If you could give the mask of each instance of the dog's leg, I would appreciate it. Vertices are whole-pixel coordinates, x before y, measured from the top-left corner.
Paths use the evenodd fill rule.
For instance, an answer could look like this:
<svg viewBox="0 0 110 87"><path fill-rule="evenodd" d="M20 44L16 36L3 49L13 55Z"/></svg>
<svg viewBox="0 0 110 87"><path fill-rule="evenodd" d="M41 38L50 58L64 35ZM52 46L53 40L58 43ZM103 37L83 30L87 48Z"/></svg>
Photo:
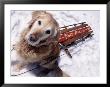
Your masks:
<svg viewBox="0 0 110 87"><path fill-rule="evenodd" d="M69 75L63 72L63 77L71 77Z"/></svg>
<svg viewBox="0 0 110 87"><path fill-rule="evenodd" d="M26 67L28 63L24 62L19 62L13 66L13 70L16 72L20 72L20 70L21 70L25 67Z"/></svg>
<svg viewBox="0 0 110 87"><path fill-rule="evenodd" d="M62 70L58 67L53 69L48 73L47 77L48 76L49 77L62 77L63 75Z"/></svg>
<svg viewBox="0 0 110 87"><path fill-rule="evenodd" d="M54 69L53 72L55 77L71 77L65 73L58 67Z"/></svg>

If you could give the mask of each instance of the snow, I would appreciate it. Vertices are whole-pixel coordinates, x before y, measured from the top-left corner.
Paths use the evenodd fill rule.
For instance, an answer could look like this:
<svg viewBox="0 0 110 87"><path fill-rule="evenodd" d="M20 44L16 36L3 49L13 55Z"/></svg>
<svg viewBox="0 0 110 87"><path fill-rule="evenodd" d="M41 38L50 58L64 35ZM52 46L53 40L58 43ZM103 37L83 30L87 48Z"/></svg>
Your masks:
<svg viewBox="0 0 110 87"><path fill-rule="evenodd" d="M70 47L69 50L72 56L72 58L69 58L67 54L62 49L60 53L59 66L62 70L63 71L72 77L96 77L100 75L100 46L99 48L100 42L100 34L99 36L100 29L99 24L100 26L100 11L47 11L50 12L57 21L61 27L65 25L75 24L81 22L85 22L90 25L93 30L94 35L93 36L91 39L87 39L86 41L78 43L79 44ZM16 43L19 39L20 32L23 30L24 26L28 23L31 18L31 12L33 11L16 11L12 10L11 13L11 46ZM18 57L14 49L13 51L12 49L11 54L11 59L12 61L17 59ZM19 76L35 76L29 72L28 72L21 75ZM24 69L19 72L20 73L22 73L28 70L25 67ZM11 74L15 74L17 73L12 70L11 69ZM10 66L13 67L13 66L14 65Z"/></svg>

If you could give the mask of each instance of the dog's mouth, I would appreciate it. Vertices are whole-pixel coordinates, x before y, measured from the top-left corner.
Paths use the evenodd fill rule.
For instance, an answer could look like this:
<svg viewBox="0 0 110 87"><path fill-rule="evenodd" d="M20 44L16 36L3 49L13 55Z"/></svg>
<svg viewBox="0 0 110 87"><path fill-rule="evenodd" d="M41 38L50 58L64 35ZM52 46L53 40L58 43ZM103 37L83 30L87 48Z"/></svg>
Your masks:
<svg viewBox="0 0 110 87"><path fill-rule="evenodd" d="M47 39L43 40L41 40L38 45L45 45L47 43Z"/></svg>
<svg viewBox="0 0 110 87"><path fill-rule="evenodd" d="M40 43L45 43L46 41L47 40L44 40L40 41Z"/></svg>
<svg viewBox="0 0 110 87"><path fill-rule="evenodd" d="M45 39L40 41L38 45L39 46L45 45L49 45L53 40L53 39L49 37Z"/></svg>
<svg viewBox="0 0 110 87"><path fill-rule="evenodd" d="M37 44L34 46L39 47L45 45L49 45L49 44L52 40L49 38L45 38L47 39L42 40Z"/></svg>

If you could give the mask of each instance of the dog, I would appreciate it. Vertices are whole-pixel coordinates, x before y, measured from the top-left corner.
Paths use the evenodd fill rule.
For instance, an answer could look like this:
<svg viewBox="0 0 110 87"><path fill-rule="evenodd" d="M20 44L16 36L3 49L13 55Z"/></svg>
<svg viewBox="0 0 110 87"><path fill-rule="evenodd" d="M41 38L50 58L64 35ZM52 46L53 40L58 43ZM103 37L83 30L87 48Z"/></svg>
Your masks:
<svg viewBox="0 0 110 87"><path fill-rule="evenodd" d="M59 36L59 25L57 21L55 20L51 14L45 11L33 11L32 14L32 18L30 22L29 22L27 27L21 32L20 39L15 46L15 48L20 57L20 61L17 65L17 69L20 70L25 66L29 64L30 63L35 63L39 65L40 67L44 67L43 68L42 72L46 72L49 73L50 71L54 72L54 76L57 77L67 76L65 75L67 74L63 74L62 70L59 68L58 63L58 58L60 51L58 40Z"/></svg>

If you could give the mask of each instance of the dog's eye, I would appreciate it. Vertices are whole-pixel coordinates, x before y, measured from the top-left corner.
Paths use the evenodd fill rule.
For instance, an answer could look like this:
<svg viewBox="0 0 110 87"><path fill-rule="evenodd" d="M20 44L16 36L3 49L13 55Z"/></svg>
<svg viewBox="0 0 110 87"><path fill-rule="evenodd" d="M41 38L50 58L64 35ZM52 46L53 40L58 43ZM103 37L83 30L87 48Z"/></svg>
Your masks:
<svg viewBox="0 0 110 87"><path fill-rule="evenodd" d="M51 31L50 30L46 30L45 32L46 34L50 34Z"/></svg>
<svg viewBox="0 0 110 87"><path fill-rule="evenodd" d="M41 25L41 21L38 21L38 24Z"/></svg>

